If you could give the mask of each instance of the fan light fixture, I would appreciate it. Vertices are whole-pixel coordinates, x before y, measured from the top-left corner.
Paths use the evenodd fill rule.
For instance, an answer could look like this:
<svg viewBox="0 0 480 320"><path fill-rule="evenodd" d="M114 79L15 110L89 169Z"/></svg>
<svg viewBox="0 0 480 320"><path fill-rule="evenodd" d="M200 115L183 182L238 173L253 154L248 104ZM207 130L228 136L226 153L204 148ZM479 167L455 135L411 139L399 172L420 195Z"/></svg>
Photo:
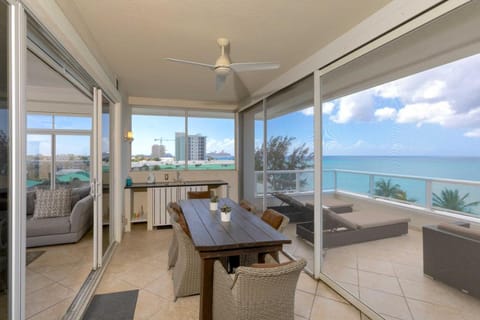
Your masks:
<svg viewBox="0 0 480 320"><path fill-rule="evenodd" d="M221 55L216 61L214 65L197 62L193 61L171 58L166 58L167 61L193 65L202 67L207 68L215 72L216 76L216 88L218 92L224 85L227 77L231 71L236 72L240 72L264 70L270 70L279 68L281 66L279 64L267 62L255 62L235 63L231 63L230 59L226 50L230 43L229 39L223 38L217 39L217 43L221 49Z"/></svg>

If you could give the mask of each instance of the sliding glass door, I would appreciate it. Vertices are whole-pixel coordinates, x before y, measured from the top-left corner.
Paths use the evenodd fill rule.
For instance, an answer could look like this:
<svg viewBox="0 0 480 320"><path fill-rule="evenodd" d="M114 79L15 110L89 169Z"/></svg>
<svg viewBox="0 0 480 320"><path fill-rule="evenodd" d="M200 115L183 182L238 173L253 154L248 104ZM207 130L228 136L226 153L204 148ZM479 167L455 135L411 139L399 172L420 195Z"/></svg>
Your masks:
<svg viewBox="0 0 480 320"><path fill-rule="evenodd" d="M8 297L8 283L9 275L8 270L9 260L9 236L8 232L9 220L9 139L10 134L9 115L8 77L7 68L8 45L7 41L8 27L8 5L0 0L0 319L7 319L9 310Z"/></svg>

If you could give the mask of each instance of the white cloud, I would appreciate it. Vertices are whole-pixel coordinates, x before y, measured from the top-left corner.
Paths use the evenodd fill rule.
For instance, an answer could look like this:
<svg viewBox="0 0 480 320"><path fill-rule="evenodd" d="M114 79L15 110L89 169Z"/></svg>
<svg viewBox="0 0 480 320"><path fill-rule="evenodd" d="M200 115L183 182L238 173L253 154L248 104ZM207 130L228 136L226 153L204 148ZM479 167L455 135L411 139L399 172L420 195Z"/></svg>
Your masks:
<svg viewBox="0 0 480 320"><path fill-rule="evenodd" d="M478 129L474 129L465 133L464 136L474 138L480 138L480 128L476 128Z"/></svg>
<svg viewBox="0 0 480 320"><path fill-rule="evenodd" d="M335 107L335 104L332 102L325 102L327 103L323 103L322 109L322 113L330 115L333 111Z"/></svg>
<svg viewBox="0 0 480 320"><path fill-rule="evenodd" d="M446 82L441 80L431 80L433 81L428 81L423 84L414 94L414 95L413 99L417 101L418 100L425 100L434 99L442 96L442 94L444 91L446 87Z"/></svg>
<svg viewBox="0 0 480 320"><path fill-rule="evenodd" d="M400 86L397 85L397 82L392 82L374 88L374 93L378 96L384 98L396 98L400 96Z"/></svg>
<svg viewBox="0 0 480 320"><path fill-rule="evenodd" d="M373 90L368 90L351 96L347 96L340 99L339 103L338 112L330 116L331 120L337 123L347 123L351 121L363 121L367 122L372 120L374 111Z"/></svg>
<svg viewBox="0 0 480 320"><path fill-rule="evenodd" d="M303 115L308 116L313 116L314 114L314 108L313 106L311 107L307 108L300 111Z"/></svg>
<svg viewBox="0 0 480 320"><path fill-rule="evenodd" d="M480 54L412 75L353 95L338 99L330 114L330 120L337 123L348 123L354 121L384 121L390 119L400 123L413 123L420 126L426 123L435 124L446 127L465 128L470 137L475 128L480 128L480 77L476 74L480 68ZM375 110L373 104L378 105L379 99L390 99L383 102L389 105Z"/></svg>
<svg viewBox="0 0 480 320"><path fill-rule="evenodd" d="M323 104L322 109L322 113L325 114L330 115L333 111L335 107L335 104L331 102L327 102ZM308 116L313 116L314 114L314 107L312 106L313 107L306 108L300 111L303 115Z"/></svg>
<svg viewBox="0 0 480 320"><path fill-rule="evenodd" d="M211 138L207 138L207 147L206 145L207 152L219 152L223 150L224 151L229 153L233 155L234 153L235 142L234 139L226 138L222 140L218 140Z"/></svg>
<svg viewBox="0 0 480 320"><path fill-rule="evenodd" d="M395 108L387 107L386 107L379 109L375 110L374 115L375 117L378 121L391 120L395 119L397 112Z"/></svg>
<svg viewBox="0 0 480 320"><path fill-rule="evenodd" d="M428 103L421 103L411 104L407 105L398 111L396 122L399 123L417 123L417 126L420 126L424 123L434 123L444 125L447 123L449 118L455 114L455 113L448 101L444 101L430 104Z"/></svg>

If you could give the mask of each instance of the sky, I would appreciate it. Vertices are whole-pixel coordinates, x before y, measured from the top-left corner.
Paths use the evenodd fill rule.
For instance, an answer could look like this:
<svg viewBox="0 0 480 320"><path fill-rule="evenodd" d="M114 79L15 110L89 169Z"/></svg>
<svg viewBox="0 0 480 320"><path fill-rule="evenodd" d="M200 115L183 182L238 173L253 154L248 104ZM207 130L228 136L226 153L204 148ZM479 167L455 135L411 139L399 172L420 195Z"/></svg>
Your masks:
<svg viewBox="0 0 480 320"><path fill-rule="evenodd" d="M480 156L480 78L477 73L480 68L480 54L479 54L350 95L323 103L323 135L324 155L368 155L415 156ZM312 146L313 118L313 106L277 119L269 120L267 124L267 136L282 135L295 136L297 145L304 142ZM256 145L261 145L261 122L256 127Z"/></svg>
<svg viewBox="0 0 480 320"><path fill-rule="evenodd" d="M323 103L323 135L324 155L380 155L403 156L471 156L480 157L480 78L478 74L480 67L480 54L466 58L328 102ZM135 139L132 144L132 154L151 154L151 145L160 142L153 139L162 139L168 153L175 154L174 144L175 132L184 132L185 121L184 117L132 115L132 129ZM267 136L291 136L296 137L292 148L304 143L313 151L313 108L311 107L267 121ZM188 125L189 134L199 134L207 136L207 152L217 152L224 151L234 155L234 119L214 119L190 117ZM71 137L60 144L57 149L65 153L71 153L84 155L89 153L89 147L81 142L82 137ZM257 121L255 125L255 142L257 147L261 146L263 137L263 122ZM27 149L45 154L50 147L46 144L30 144ZM103 137L103 147L108 148L108 138ZM107 119L104 119L104 137L107 130ZM64 119L65 125L72 126L68 119Z"/></svg>
<svg viewBox="0 0 480 320"><path fill-rule="evenodd" d="M55 125L56 129L64 129L67 131L63 135L61 130L57 131L56 146L56 154L70 154L86 156L90 155L91 151L90 144L90 131L92 128L92 121L90 117L55 116ZM48 134L33 134L27 134L27 155L38 155L51 156L52 148L51 136ZM27 126L31 129L35 128L46 129L52 128L53 124L51 116L37 115L27 115ZM102 117L102 146L103 152L109 152L109 116L105 112ZM76 135L68 134L68 130L87 130L85 135L80 134Z"/></svg>
<svg viewBox="0 0 480 320"><path fill-rule="evenodd" d="M151 155L151 148L153 144L158 144L161 142L153 140L162 138L162 142L166 148L166 152L175 155L175 132L185 132L185 117L163 116L139 115L132 115L132 130L134 137L132 144L132 155L142 154L147 155ZM234 123L234 119L225 119L203 118L189 117L188 126L188 135L200 134L206 136L207 145L206 149L207 153L224 151L233 155L235 149L234 138L235 134Z"/></svg>

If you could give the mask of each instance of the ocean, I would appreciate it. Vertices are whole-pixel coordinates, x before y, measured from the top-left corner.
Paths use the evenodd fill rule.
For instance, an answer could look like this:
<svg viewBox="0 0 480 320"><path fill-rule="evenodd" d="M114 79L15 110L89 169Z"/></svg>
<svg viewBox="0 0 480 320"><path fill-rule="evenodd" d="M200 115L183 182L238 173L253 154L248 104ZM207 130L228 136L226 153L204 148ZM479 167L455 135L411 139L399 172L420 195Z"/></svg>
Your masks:
<svg viewBox="0 0 480 320"><path fill-rule="evenodd" d="M480 183L480 158L474 157L431 157L409 156L324 156L323 161L323 186L324 190L332 189L334 185L334 174L327 170L336 169L373 172L375 173L404 175L421 177L476 181ZM421 180L375 176L374 182L391 179L392 183L397 184L406 192L408 198L421 205L425 205L425 180ZM343 190L364 194L368 194L369 188L369 175L346 173L337 173L337 188ZM465 185L439 182L432 182L432 192L439 194L446 188L460 191L461 196L470 193L464 202L469 203L480 200L480 186L469 186ZM472 213L480 214L480 205L472 207Z"/></svg>

